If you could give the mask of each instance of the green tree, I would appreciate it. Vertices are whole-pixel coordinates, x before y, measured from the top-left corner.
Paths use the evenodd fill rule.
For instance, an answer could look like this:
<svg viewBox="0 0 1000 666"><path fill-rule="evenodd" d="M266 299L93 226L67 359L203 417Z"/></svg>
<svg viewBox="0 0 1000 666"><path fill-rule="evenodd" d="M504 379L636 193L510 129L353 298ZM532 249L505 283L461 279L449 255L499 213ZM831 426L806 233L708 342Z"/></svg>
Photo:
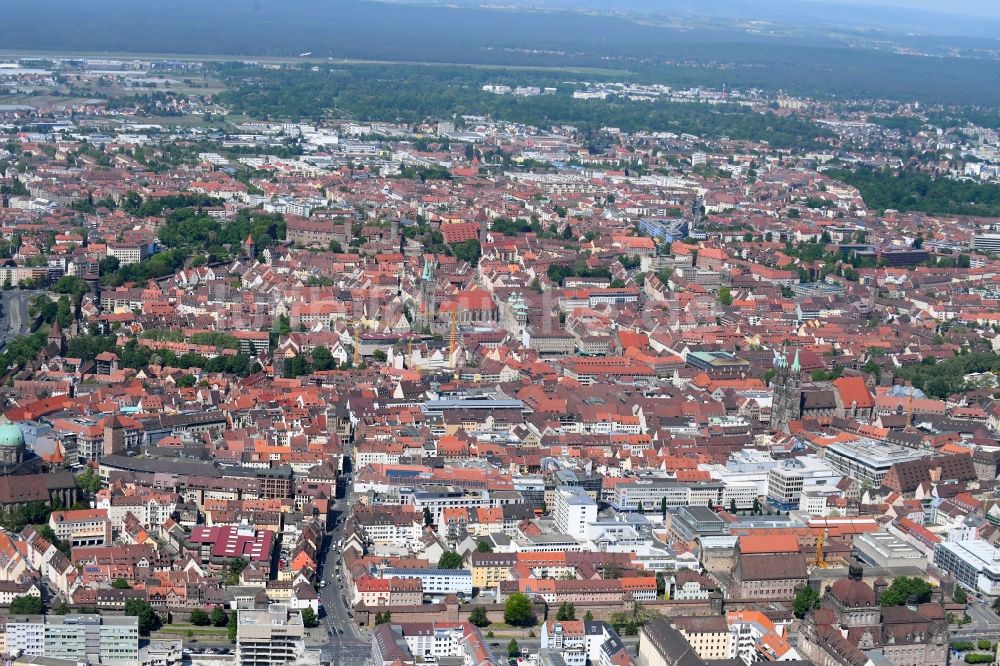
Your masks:
<svg viewBox="0 0 1000 666"><path fill-rule="evenodd" d="M88 495L94 495L101 489L101 481L100 477L93 468L88 466L85 471L76 477L76 482L79 488L83 490Z"/></svg>
<svg viewBox="0 0 1000 666"><path fill-rule="evenodd" d="M131 586L127 580L123 578L117 578L112 584L112 588L120 590L124 590L131 589Z"/></svg>
<svg viewBox="0 0 1000 666"><path fill-rule="evenodd" d="M61 552L68 557L71 555L71 545L58 538L53 529L48 524L44 524L36 527L37 532L44 538L57 548Z"/></svg>
<svg viewBox="0 0 1000 666"><path fill-rule="evenodd" d="M236 641L238 630L238 611L230 612L227 624L227 634L230 641Z"/></svg>
<svg viewBox="0 0 1000 666"><path fill-rule="evenodd" d="M718 300L719 304L724 306L728 306L732 305L733 300L730 287L721 287L718 293Z"/></svg>
<svg viewBox="0 0 1000 666"><path fill-rule="evenodd" d="M178 379L176 385L179 388L187 388L194 387L198 379L192 374L185 374Z"/></svg>
<svg viewBox="0 0 1000 666"><path fill-rule="evenodd" d="M451 247L453 253L456 258L467 262L471 265L477 264L481 254L481 248L479 240L475 239L470 239L465 241L453 244Z"/></svg>
<svg viewBox="0 0 1000 666"><path fill-rule="evenodd" d="M384 624L389 624L391 621L391 611L386 610L384 613L380 612L376 614L375 621L375 625L378 626Z"/></svg>
<svg viewBox="0 0 1000 666"><path fill-rule="evenodd" d="M207 626L212 623L209 614L202 609L196 609L190 613L190 623L196 626Z"/></svg>
<svg viewBox="0 0 1000 666"><path fill-rule="evenodd" d="M212 610L210 617L212 625L216 627L223 627L227 626L229 619L223 607L217 604Z"/></svg>
<svg viewBox="0 0 1000 666"><path fill-rule="evenodd" d="M129 213L137 213L143 202L141 195L133 191L127 191L121 198L119 204L122 210Z"/></svg>
<svg viewBox="0 0 1000 666"><path fill-rule="evenodd" d="M804 618L809 611L818 607L819 603L819 596L811 587L807 586L797 592L793 601L793 611L796 617L800 619Z"/></svg>
<svg viewBox="0 0 1000 666"><path fill-rule="evenodd" d="M638 501L636 512L643 513L645 512L644 506L642 501Z"/></svg>
<svg viewBox="0 0 1000 666"><path fill-rule="evenodd" d="M482 553L492 553L493 549L491 545L486 541L480 540L477 544L477 552Z"/></svg>
<svg viewBox="0 0 1000 666"><path fill-rule="evenodd" d="M567 602L563 602L558 609L556 619L560 621L575 620L575 606L571 603Z"/></svg>
<svg viewBox="0 0 1000 666"><path fill-rule="evenodd" d="M302 618L304 627L311 628L318 626L318 620L314 611L311 607L307 607L302 610Z"/></svg>
<svg viewBox="0 0 1000 666"><path fill-rule="evenodd" d="M505 602L504 613L504 621L508 624L515 626L529 626L535 624L535 617L531 601L524 593L512 593Z"/></svg>
<svg viewBox="0 0 1000 666"><path fill-rule="evenodd" d="M128 616L134 616L138 618L138 626L141 635L148 636L150 632L156 630L160 625L160 619L151 606L147 601L140 599L130 599L125 602L124 614Z"/></svg>
<svg viewBox="0 0 1000 666"><path fill-rule="evenodd" d="M656 572L656 579L657 593L658 597L663 598L666 594L666 581L664 573L661 571Z"/></svg>
<svg viewBox="0 0 1000 666"><path fill-rule="evenodd" d="M423 509L423 518L424 526L429 527L433 525L433 518L429 508L425 506Z"/></svg>
<svg viewBox="0 0 1000 666"><path fill-rule="evenodd" d="M968 600L966 591L960 586L956 585L953 595L953 599L955 603L962 604L966 604Z"/></svg>
<svg viewBox="0 0 1000 666"><path fill-rule="evenodd" d="M667 500L665 496L661 497L660 506L660 511L661 515L664 520L666 519L667 511Z"/></svg>
<svg viewBox="0 0 1000 666"><path fill-rule="evenodd" d="M470 623L477 627L484 627L489 625L490 621L488 617L484 606L480 605L477 605L470 614L468 620Z"/></svg>
<svg viewBox="0 0 1000 666"><path fill-rule="evenodd" d="M761 505L759 499L755 498L753 502L752 509L752 513L755 515L759 515L761 512Z"/></svg>
<svg viewBox="0 0 1000 666"><path fill-rule="evenodd" d="M906 605L911 596L915 597L918 603L929 601L931 594L931 585L919 577L897 577L882 594L880 601L883 606L899 606Z"/></svg>
<svg viewBox="0 0 1000 666"><path fill-rule="evenodd" d="M34 596L24 595L14 597L10 605L9 613L12 615L39 615L43 613L43 604L41 598Z"/></svg>
<svg viewBox="0 0 1000 666"><path fill-rule="evenodd" d="M240 576L243 571L249 564L247 560L241 557L234 560L230 563L225 581L227 585L235 585L239 583Z"/></svg>
<svg viewBox="0 0 1000 666"><path fill-rule="evenodd" d="M584 618L584 620L590 622L588 621L593 621L594 617L592 612L589 610L585 613Z"/></svg>
<svg viewBox="0 0 1000 666"><path fill-rule="evenodd" d="M318 371L325 371L334 369L337 364L328 347L322 346L318 346L313 349L311 356L313 368Z"/></svg>
<svg viewBox="0 0 1000 666"><path fill-rule="evenodd" d="M520 656L520 648L516 639L512 638L509 642L507 648L508 657L514 658Z"/></svg>
<svg viewBox="0 0 1000 666"><path fill-rule="evenodd" d="M286 378L293 378L306 375L312 372L312 367L308 360L303 355L298 355L286 360L284 371Z"/></svg>
<svg viewBox="0 0 1000 666"><path fill-rule="evenodd" d="M461 555L453 551L446 551L441 556L438 563L438 569L461 569L463 566L463 561Z"/></svg>
<svg viewBox="0 0 1000 666"><path fill-rule="evenodd" d="M73 309L68 296L62 296L58 301L56 315L55 319L63 329L68 329L71 325L74 319Z"/></svg>

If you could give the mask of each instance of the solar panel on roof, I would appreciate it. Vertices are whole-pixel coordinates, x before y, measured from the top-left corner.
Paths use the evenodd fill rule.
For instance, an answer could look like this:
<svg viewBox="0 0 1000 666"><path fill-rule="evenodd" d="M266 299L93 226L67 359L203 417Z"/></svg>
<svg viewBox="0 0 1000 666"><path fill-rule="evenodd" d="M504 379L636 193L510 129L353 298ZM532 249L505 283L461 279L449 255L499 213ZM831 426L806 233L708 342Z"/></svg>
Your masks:
<svg viewBox="0 0 1000 666"><path fill-rule="evenodd" d="M391 469L386 471L386 476L390 477L409 478L413 478L418 476L421 474L420 470L395 470Z"/></svg>

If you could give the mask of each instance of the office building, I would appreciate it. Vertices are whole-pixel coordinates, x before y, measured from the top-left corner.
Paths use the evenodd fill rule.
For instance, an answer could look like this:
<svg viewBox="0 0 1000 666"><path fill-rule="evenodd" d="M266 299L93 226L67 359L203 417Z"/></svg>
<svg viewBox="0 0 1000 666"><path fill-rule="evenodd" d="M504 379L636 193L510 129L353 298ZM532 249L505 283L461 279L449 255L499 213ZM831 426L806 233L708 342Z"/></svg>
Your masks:
<svg viewBox="0 0 1000 666"><path fill-rule="evenodd" d="M1000 234L996 233L988 233L974 236L972 240L972 248L980 251L987 252L1000 253Z"/></svg>
<svg viewBox="0 0 1000 666"><path fill-rule="evenodd" d="M387 567L381 571L384 578L402 578L419 579L422 586L423 595L442 595L455 594L471 598L473 587L471 571L464 569L419 569Z"/></svg>
<svg viewBox="0 0 1000 666"><path fill-rule="evenodd" d="M285 604L273 604L265 610L238 610L237 631L237 665L242 666L266 666L282 664L305 664L309 663L304 644L305 629L300 611L290 609Z"/></svg>
<svg viewBox="0 0 1000 666"><path fill-rule="evenodd" d="M842 475L829 464L818 458L810 456L802 456L785 460L768 471L767 492L768 502L783 511L798 509L803 491L806 487L834 488Z"/></svg>
<svg viewBox="0 0 1000 666"><path fill-rule="evenodd" d="M968 589L991 595L1000 594L1000 550L985 540L973 539L960 541L946 540L935 545L933 556L933 564L950 573L964 586Z"/></svg>
<svg viewBox="0 0 1000 666"><path fill-rule="evenodd" d="M892 466L898 463L917 459L926 455L925 452L897 445L887 444L872 440L861 440L852 442L837 442L825 448L824 459L837 472L870 487L879 487Z"/></svg>
<svg viewBox="0 0 1000 666"><path fill-rule="evenodd" d="M667 509L693 505L704 506L717 506L722 503L724 484L714 482L702 482L695 484L668 479L640 479L633 482L616 485L611 505L620 510L638 510L641 504L643 511L659 511L665 498Z"/></svg>
<svg viewBox="0 0 1000 666"><path fill-rule="evenodd" d="M583 534L588 524L596 521L598 509L597 503L582 487L576 486L558 488L554 495L554 516L557 529L563 534L576 535Z"/></svg>
<svg viewBox="0 0 1000 666"><path fill-rule="evenodd" d="M724 536L729 532L724 522L714 510L701 506L680 507L675 513L669 513L669 527L672 534L679 540L686 543L692 543L703 537Z"/></svg>
<svg viewBox="0 0 1000 666"><path fill-rule="evenodd" d="M869 565L886 568L912 566L920 568L926 561L925 555L908 543L884 531L878 531L856 535L853 541L853 548L858 558Z"/></svg>
<svg viewBox="0 0 1000 666"><path fill-rule="evenodd" d="M53 616L10 616L6 623L8 654L61 659L74 662L88 662L124 666L139 665L139 641L138 618L130 616L118 617L109 617L97 615L73 615Z"/></svg>

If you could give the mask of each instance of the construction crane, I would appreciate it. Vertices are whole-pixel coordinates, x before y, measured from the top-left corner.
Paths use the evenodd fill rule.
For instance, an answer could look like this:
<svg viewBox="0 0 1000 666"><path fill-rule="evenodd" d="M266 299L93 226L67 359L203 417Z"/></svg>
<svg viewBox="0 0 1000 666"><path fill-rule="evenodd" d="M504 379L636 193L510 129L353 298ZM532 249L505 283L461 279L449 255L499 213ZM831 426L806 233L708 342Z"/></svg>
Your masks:
<svg viewBox="0 0 1000 666"><path fill-rule="evenodd" d="M815 566L826 569L829 566L824 557L823 550L824 538L826 530L825 531L820 533L817 540L816 557L813 563Z"/></svg>
<svg viewBox="0 0 1000 666"><path fill-rule="evenodd" d="M456 369L457 364L455 355L457 347L457 318L455 310L452 310L450 314L449 350L450 361L452 369Z"/></svg>
<svg viewBox="0 0 1000 666"><path fill-rule="evenodd" d="M353 362L354 367L359 367L361 359L360 342L360 336L359 327L355 324L354 333L354 339Z"/></svg>

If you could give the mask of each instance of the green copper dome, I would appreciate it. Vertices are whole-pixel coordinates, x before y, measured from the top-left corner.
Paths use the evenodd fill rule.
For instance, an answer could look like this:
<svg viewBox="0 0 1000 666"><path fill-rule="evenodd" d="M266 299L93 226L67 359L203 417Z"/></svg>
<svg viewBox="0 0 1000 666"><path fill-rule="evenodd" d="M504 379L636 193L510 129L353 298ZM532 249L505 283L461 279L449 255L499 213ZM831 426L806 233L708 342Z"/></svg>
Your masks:
<svg viewBox="0 0 1000 666"><path fill-rule="evenodd" d="M24 444L24 436L19 426L13 423L8 423L0 426L0 448L22 447Z"/></svg>

